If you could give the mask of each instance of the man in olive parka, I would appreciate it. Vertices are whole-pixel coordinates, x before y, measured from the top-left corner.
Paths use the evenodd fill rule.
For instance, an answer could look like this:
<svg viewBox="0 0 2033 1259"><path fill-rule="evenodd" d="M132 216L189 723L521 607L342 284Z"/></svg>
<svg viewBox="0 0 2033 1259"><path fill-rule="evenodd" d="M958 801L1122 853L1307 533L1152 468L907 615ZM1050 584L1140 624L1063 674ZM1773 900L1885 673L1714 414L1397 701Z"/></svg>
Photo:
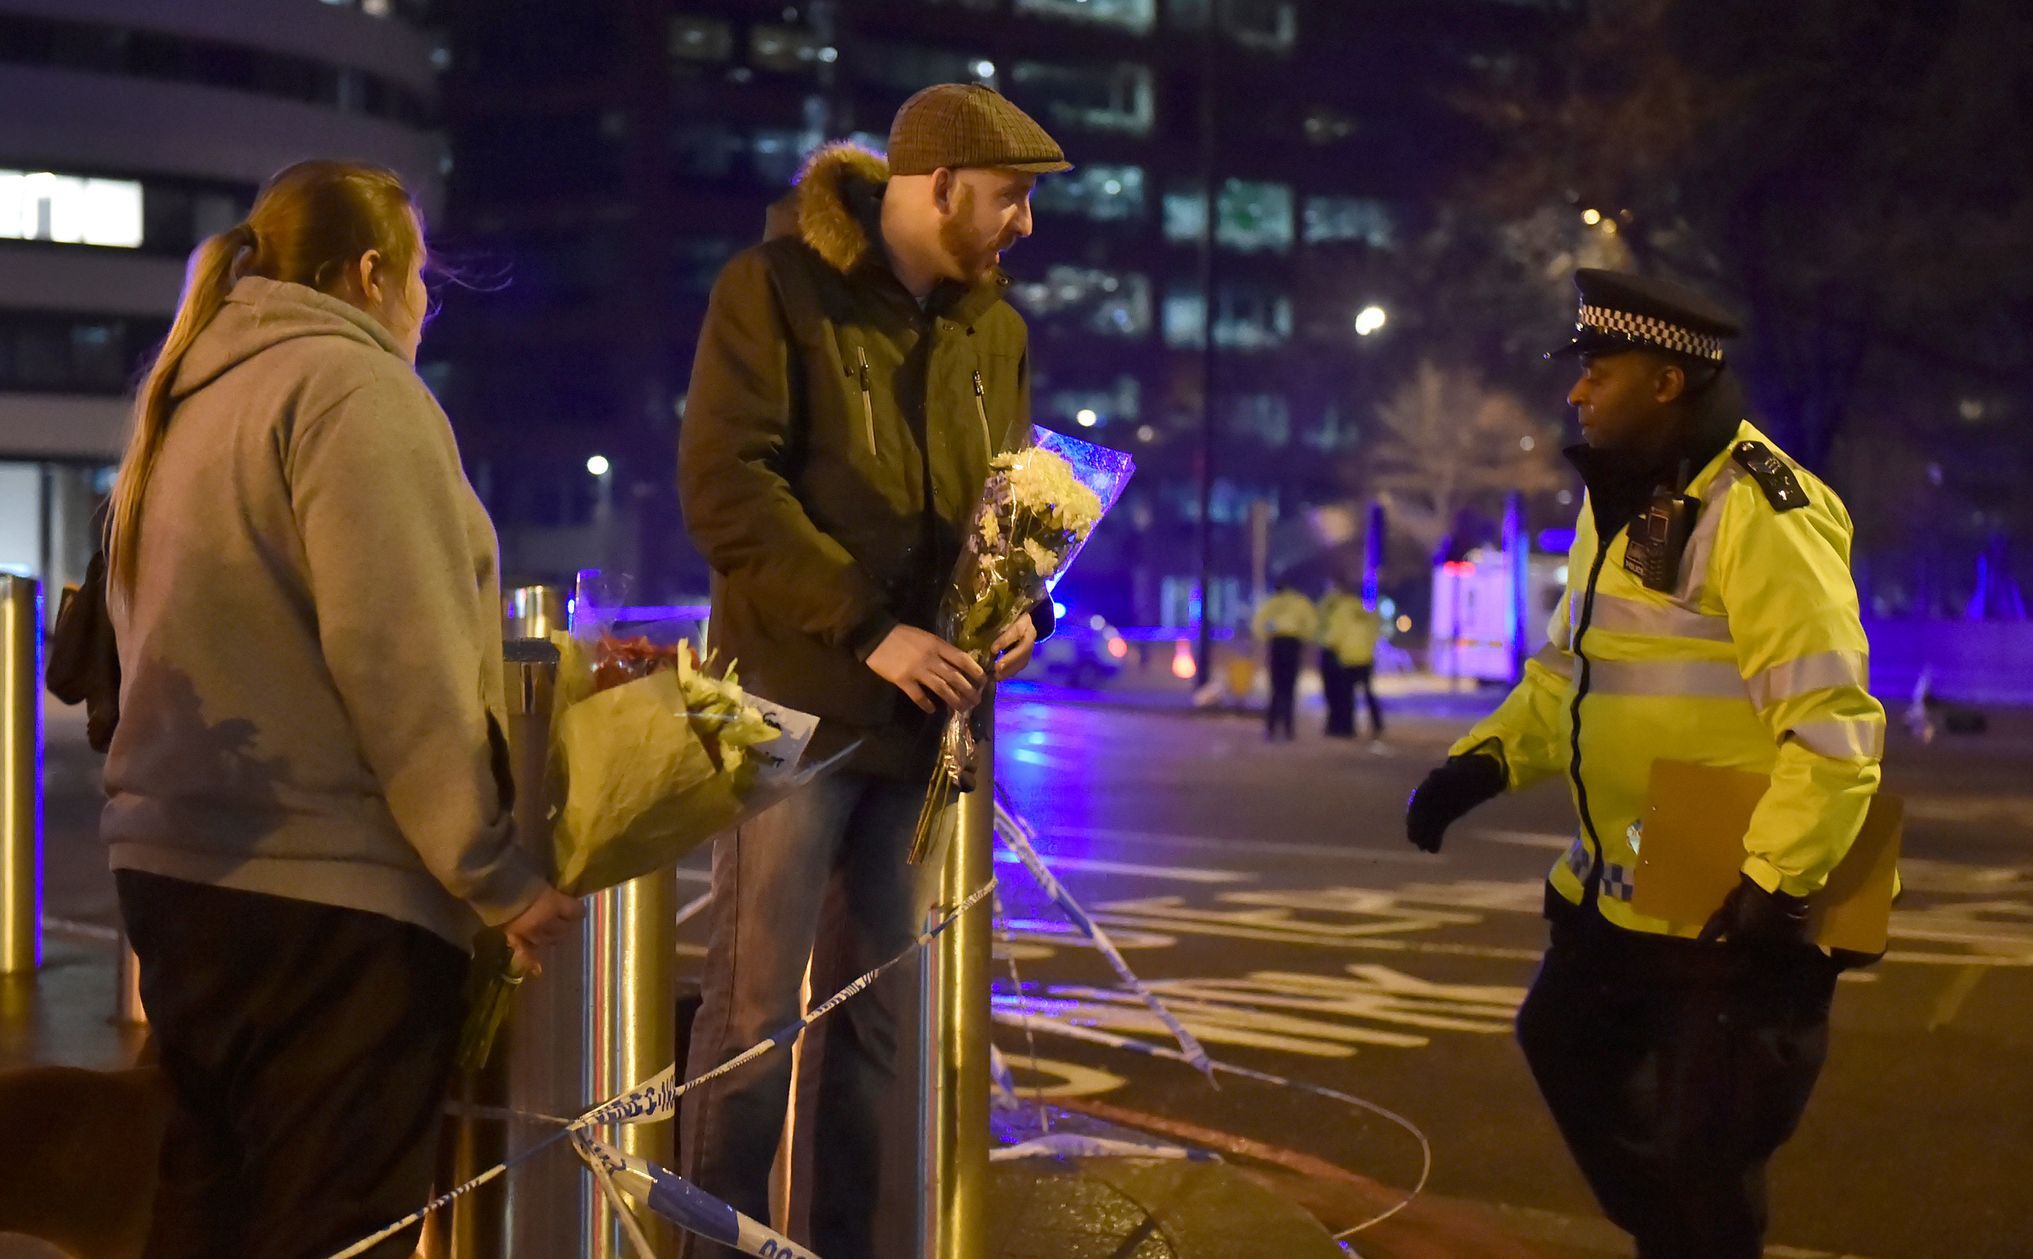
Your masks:
<svg viewBox="0 0 2033 1259"><path fill-rule="evenodd" d="M820 149L770 219L767 241L733 258L715 285L700 339L679 446L679 482L688 531L713 569L711 646L753 693L821 717L812 758L853 746L844 766L716 843L711 938L687 1074L696 1077L796 1020L808 958L812 992L826 996L906 947L924 924L936 862L913 868L905 860L946 712L970 710L991 682L980 665L930 631L994 453L1022 447L1030 436L1027 330L1005 299L1000 253L1031 232L1030 193L1038 174L1069 169L1056 142L1012 104L980 85L939 85L906 101L891 130L888 160L846 143ZM815 1108L796 1125L813 1152L808 1243L831 1259L907 1254L914 1204L916 974L906 966L840 1008L822 1027ZM769 1220L768 1176L785 1120L791 1055L779 1051L685 1097L682 1174L756 1219ZM1050 616L1018 621L998 641L995 677L1020 671ZM694 1258L735 1252L689 1237Z"/></svg>

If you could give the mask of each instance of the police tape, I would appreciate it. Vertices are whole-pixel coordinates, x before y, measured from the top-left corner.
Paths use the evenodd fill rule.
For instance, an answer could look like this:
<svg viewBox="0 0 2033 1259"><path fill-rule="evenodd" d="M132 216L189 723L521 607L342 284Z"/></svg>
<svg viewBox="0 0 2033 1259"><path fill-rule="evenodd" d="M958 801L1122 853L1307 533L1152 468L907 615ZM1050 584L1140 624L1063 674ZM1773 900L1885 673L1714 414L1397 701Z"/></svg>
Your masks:
<svg viewBox="0 0 2033 1259"><path fill-rule="evenodd" d="M759 1259L819 1259L812 1252L655 1163L622 1152L582 1132L574 1137L581 1154L597 1173L680 1228ZM647 1243L639 1243L647 1255Z"/></svg>
<svg viewBox="0 0 2033 1259"><path fill-rule="evenodd" d="M996 790L996 832L1065 916L1081 930L1127 986L1175 1038L1186 1060L1218 1087L1210 1057L1197 1039L1141 979L1135 974L1103 928L1095 922L1049 870L1036 850L1034 832L999 785Z"/></svg>
<svg viewBox="0 0 2033 1259"><path fill-rule="evenodd" d="M425 1220L431 1213L467 1195L562 1141L576 1138L588 1128L610 1124L655 1122L674 1116L680 1098L690 1090L721 1077L795 1040L799 1034L850 998L864 991L885 973L913 957L996 890L992 877L898 954L853 981L804 1016L711 1071L680 1084L676 1078L678 1064L673 1063L649 1079L578 1116L527 1149L432 1199L417 1211L331 1255L328 1259L355 1259L378 1244ZM558 1124L554 1117L498 1109L490 1112L500 1117ZM808 1252L778 1250L772 1254L810 1259Z"/></svg>
<svg viewBox="0 0 2033 1259"><path fill-rule="evenodd" d="M1379 1224L1404 1210L1422 1194L1431 1176L1433 1159L1430 1141L1413 1121L1373 1102L1339 1090L1210 1059L1214 1071L1337 1101L1387 1120L1411 1135L1419 1146L1423 1163L1415 1185L1403 1198L1381 1214L1334 1235L1338 1242ZM1183 1051L1088 1027L1043 1011L1014 1009L1015 1001L998 1001L992 1011L994 1020L1008 1026L1022 1026L1026 1018L1046 1033L1157 1058L1193 1064Z"/></svg>

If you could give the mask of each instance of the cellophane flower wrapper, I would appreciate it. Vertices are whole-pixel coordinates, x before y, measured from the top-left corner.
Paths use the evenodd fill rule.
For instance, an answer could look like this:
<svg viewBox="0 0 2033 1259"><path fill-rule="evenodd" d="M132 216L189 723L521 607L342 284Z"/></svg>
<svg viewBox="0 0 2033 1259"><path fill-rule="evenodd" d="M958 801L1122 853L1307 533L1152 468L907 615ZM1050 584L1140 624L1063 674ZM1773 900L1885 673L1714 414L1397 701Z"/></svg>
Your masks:
<svg viewBox="0 0 2033 1259"><path fill-rule="evenodd" d="M573 898L596 893L673 864L698 847L790 795L832 765L805 766L802 755L817 725L817 718L745 694L733 667L715 675L684 638L669 643L656 625L631 624L625 633L597 622L589 628L552 636L560 656L549 745L552 883ZM483 1064L519 977L505 971L477 1002L461 1043L460 1066L470 1070Z"/></svg>
<svg viewBox="0 0 2033 1259"><path fill-rule="evenodd" d="M940 606L938 630L948 641L975 656L992 677L994 643L1003 631L1046 599L1121 494L1135 468L1133 459L1126 454L1037 426L1027 447L994 456L952 579ZM950 715L941 738L940 755L911 851L913 862L926 859L946 802L970 781L977 735L966 715Z"/></svg>

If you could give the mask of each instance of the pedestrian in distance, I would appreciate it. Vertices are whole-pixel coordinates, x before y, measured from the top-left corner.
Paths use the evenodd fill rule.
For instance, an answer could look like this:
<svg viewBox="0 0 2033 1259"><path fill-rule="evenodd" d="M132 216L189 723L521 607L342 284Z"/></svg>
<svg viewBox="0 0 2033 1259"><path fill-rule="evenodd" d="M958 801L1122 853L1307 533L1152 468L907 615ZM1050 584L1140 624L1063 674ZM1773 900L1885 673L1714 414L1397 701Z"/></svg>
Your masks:
<svg viewBox="0 0 2033 1259"><path fill-rule="evenodd" d="M1851 519L1839 498L1747 420L1724 350L1738 323L1704 296L1660 279L1583 269L1574 336L1556 354L1578 358L1580 373L1569 394L1586 442L1566 452L1587 486L1569 559L1569 584L1542 648L1507 701L1465 735L1411 797L1406 830L1415 846L1437 852L1448 825L1484 800L1558 776L1569 781L1579 835L1550 873L1544 903L1552 941L1518 1017L1518 1041L1567 1144L1609 1218L1634 1236L1640 1259L1758 1259L1767 1227L1766 1162L1798 1124L1827 1052L1830 1003L1841 964L1809 937L1809 905L1854 843L1879 783L1886 714L1867 689L1868 649L1850 569ZM1664 758L1766 774L1770 782L1742 838L1741 881L1705 922L1656 919L1632 907L1652 764Z"/></svg>
<svg viewBox="0 0 2033 1259"><path fill-rule="evenodd" d="M389 170L314 160L284 169L259 192L247 219L197 247L170 331L140 388L132 436L113 487L106 588L122 686L106 769L102 826L153 1041L172 1099L146 1259L289 1258L335 1252L416 1211L427 1199L476 931L500 926L523 963L570 931L581 907L551 887L512 833L496 533L463 472L451 427L413 367L427 312L424 227L409 192ZM407 1259L419 1235L415 1226L365 1252L376 1259Z"/></svg>
<svg viewBox="0 0 2033 1259"><path fill-rule="evenodd" d="M847 143L822 147L769 218L765 242L733 258L716 282L702 330L679 447L679 485L688 532L712 568L712 640L751 692L823 719L807 756L819 761L852 747L845 765L715 843L711 932L687 1073L701 1075L798 1019L808 967L813 992L831 993L906 948L925 925L939 864L906 862L947 712L971 711L992 681L974 659L930 630L994 456L1030 441L1030 357L1025 322L1007 302L1001 253L1032 233L1031 192L1040 175L1069 169L1058 143L1018 108L985 86L944 84L913 95L894 117L886 159ZM906 965L844 1005L808 1036L808 1063L817 1063L815 1110L794 1125L811 1152L809 1191L795 1191L790 1234L832 1259L911 1254L917 1197L917 969ZM756 1219L771 1219L770 1178L790 1103L791 1055L777 1052L686 1095L682 1118L682 1175ZM1052 622L1050 600L1002 633L993 678L1013 677ZM734 1251L687 1236L692 1259ZM795 1216L799 1199L810 1202L809 1228Z"/></svg>
<svg viewBox="0 0 2033 1259"><path fill-rule="evenodd" d="M1297 689L1306 645L1316 641L1319 631L1319 614L1314 604L1290 579L1280 576L1274 592L1257 608L1252 620L1252 634L1266 645L1270 695L1266 718L1266 738L1271 741L1295 739Z"/></svg>

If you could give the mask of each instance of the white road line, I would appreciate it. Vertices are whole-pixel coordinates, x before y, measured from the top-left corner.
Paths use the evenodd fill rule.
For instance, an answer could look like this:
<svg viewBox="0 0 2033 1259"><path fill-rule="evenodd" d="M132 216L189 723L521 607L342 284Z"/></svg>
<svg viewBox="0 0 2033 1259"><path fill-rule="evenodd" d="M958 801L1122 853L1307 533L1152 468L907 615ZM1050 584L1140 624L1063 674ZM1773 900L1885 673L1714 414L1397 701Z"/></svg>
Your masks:
<svg viewBox="0 0 2033 1259"><path fill-rule="evenodd" d="M1411 850L1380 849L1350 844L1338 845L1249 840L1240 838L1176 834L1125 829L1069 827L1041 824L1038 828L1041 835L1130 845L1156 846L1219 851L1242 859L1254 854L1288 855L1346 862L1406 864L1433 867L1445 859Z"/></svg>

